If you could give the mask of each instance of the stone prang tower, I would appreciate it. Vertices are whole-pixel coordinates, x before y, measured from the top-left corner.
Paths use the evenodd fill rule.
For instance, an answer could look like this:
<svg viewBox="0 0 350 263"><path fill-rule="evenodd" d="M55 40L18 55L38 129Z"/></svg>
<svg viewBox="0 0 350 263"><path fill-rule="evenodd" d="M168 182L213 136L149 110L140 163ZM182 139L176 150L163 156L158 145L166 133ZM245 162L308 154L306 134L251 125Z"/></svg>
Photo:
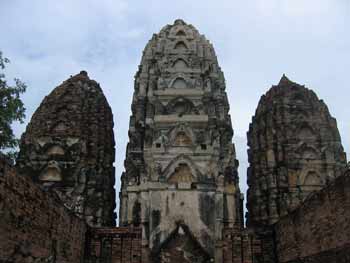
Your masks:
<svg viewBox="0 0 350 263"><path fill-rule="evenodd" d="M298 207L303 200L312 192L320 190L331 181L342 174L346 165L346 157L341 142L335 119L331 116L325 103L317 98L316 94L311 90L291 81L284 75L277 86L273 86L260 100L248 132L248 151L250 167L248 169L248 225L257 228L275 223L282 217Z"/></svg>
<svg viewBox="0 0 350 263"><path fill-rule="evenodd" d="M29 176L45 190L57 194L66 207L79 216L84 217L89 226L115 226L114 208L115 210L114 169L113 165L115 154L114 146L113 119L111 109L98 83L90 79L84 70L78 74L70 78L54 89L43 101L32 117L21 140L19 157L17 161L18 171L23 175Z"/></svg>
<svg viewBox="0 0 350 263"><path fill-rule="evenodd" d="M213 48L209 41L192 26L181 20L176 20L174 24L165 26L158 34L154 34L144 50L141 64L135 78L135 88L132 105L132 115L130 119L129 138L120 195L120 226L142 226L142 245L148 248L156 262L164 261L172 253L172 258L176 257L176 251L180 251L178 257L180 263L184 254L198 262L206 262L212 259L219 263L222 256L221 244L223 227L241 227L242 221L241 195L238 184L237 168L238 164L232 139L233 133L229 112L229 106L225 89L225 81Z"/></svg>

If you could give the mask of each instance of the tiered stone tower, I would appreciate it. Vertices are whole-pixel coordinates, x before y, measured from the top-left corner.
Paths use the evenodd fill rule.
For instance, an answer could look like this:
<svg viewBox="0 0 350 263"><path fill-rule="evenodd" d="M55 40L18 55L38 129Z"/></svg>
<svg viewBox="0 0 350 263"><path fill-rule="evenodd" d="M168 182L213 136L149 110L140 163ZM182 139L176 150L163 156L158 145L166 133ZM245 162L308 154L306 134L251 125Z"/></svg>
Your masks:
<svg viewBox="0 0 350 263"><path fill-rule="evenodd" d="M81 73L70 78L51 92L43 101L32 117L31 121L21 139L20 152L17 162L20 173L29 176L49 192L55 192L67 207L80 216L84 217L90 226L115 226L114 208L115 210L114 169L113 165L115 152L114 148L113 119L111 109L97 82L90 80L86 72L82 71Z"/></svg>
<svg viewBox="0 0 350 263"><path fill-rule="evenodd" d="M229 106L225 90L225 81L213 48L209 41L192 26L181 20L176 20L174 24L165 26L159 33L154 35L145 48L140 66L135 78L135 89L133 98L128 143L120 197L120 226L142 226L143 246L150 249L154 262L170 262L175 259L179 262L204 262L215 258L215 262L220 262L221 252L222 229L226 227L241 226L241 196L238 184L237 168L238 164L232 139L233 133L229 112Z"/></svg>
<svg viewBox="0 0 350 263"><path fill-rule="evenodd" d="M335 120L330 114L327 107L323 101L318 99L314 92L289 80L284 75L279 84L273 87L261 98L248 133L248 151L250 167L248 169L248 226L258 227L275 223L279 218L295 208L313 191L319 190L336 177L342 174L346 165L346 159Z"/></svg>

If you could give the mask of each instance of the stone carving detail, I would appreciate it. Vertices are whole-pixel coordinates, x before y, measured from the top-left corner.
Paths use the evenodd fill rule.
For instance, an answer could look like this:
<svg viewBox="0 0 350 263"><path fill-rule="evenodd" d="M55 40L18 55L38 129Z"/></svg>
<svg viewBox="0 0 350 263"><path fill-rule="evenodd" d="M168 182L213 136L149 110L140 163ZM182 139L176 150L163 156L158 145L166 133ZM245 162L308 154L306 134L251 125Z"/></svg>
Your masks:
<svg viewBox="0 0 350 263"><path fill-rule="evenodd" d="M192 26L181 20L176 20L173 25L167 25L149 41L144 51L139 70L136 75L129 134L130 141L127 148L125 164L125 172L122 177L120 217L120 226L134 225L132 209L134 202L140 198L140 219L143 230L143 243L153 252L160 247L167 247L166 242L176 242L175 247L183 247L186 239L178 238L170 239L172 226L180 221L188 227L188 233L193 233L194 242L204 249L210 258L215 258L216 262L221 262L221 232L224 226L228 227L239 226L242 222L240 213L241 195L238 185L237 169L238 163L235 159L235 153L232 137L233 133L223 75L221 71L212 45ZM156 257L171 260L164 253L160 255L158 250ZM205 204L212 204L212 211L207 211ZM220 222L217 227L206 222ZM179 262L174 259L168 262Z"/></svg>
<svg viewBox="0 0 350 263"><path fill-rule="evenodd" d="M248 225L258 227L275 223L281 217L297 207L311 192L321 189L328 182L341 174L346 164L346 160L335 119L330 114L324 102L318 99L314 92L289 80L286 76L283 76L277 86L273 86L260 100L248 132L248 151L250 167L248 169Z"/></svg>
<svg viewBox="0 0 350 263"><path fill-rule="evenodd" d="M172 88L179 89L185 89L189 86L185 80L186 79L184 79L180 77L179 77L175 79L172 84Z"/></svg>
<svg viewBox="0 0 350 263"><path fill-rule="evenodd" d="M47 181L48 182L57 182L62 181L62 177L61 170L57 162L53 160L52 160L48 162L47 166L39 177L39 181L43 181L43 182Z"/></svg>
<svg viewBox="0 0 350 263"><path fill-rule="evenodd" d="M180 58L181 59L176 60L176 61L173 66L176 71L181 72L185 71L188 67L188 65L184 60Z"/></svg>
<svg viewBox="0 0 350 263"><path fill-rule="evenodd" d="M114 173L113 163L114 159L114 149L113 118L111 110L101 89L97 83L89 78L86 72L82 71L81 73L68 79L52 91L50 95L46 97L34 114L21 140L20 153L17 162L18 169L21 174L30 176L36 182L48 191L56 193L64 203L66 207L70 209L80 216L85 218L88 224L92 226L115 226L115 219L114 210L115 206Z"/></svg>
<svg viewBox="0 0 350 263"><path fill-rule="evenodd" d="M167 113L170 114L176 114L180 116L187 114L194 114L198 113L198 110L197 112L193 103L191 100L182 97L178 97L169 102L167 106Z"/></svg>
<svg viewBox="0 0 350 263"><path fill-rule="evenodd" d="M169 140L170 138L169 144L173 146L193 146L194 140L195 142L194 134L189 124L179 124L181 125L174 126L169 132Z"/></svg>
<svg viewBox="0 0 350 263"><path fill-rule="evenodd" d="M171 175L168 181L170 183L182 183L180 182L190 183L194 181L194 178L192 174L191 168L185 163L180 163L178 167L176 168L175 169L174 173Z"/></svg>

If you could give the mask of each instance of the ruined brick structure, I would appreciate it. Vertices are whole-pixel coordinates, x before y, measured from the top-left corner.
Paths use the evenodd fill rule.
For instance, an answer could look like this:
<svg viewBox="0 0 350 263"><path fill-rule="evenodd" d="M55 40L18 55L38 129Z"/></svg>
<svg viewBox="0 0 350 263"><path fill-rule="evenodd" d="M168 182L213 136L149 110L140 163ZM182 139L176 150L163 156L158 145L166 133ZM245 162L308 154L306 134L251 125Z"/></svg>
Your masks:
<svg viewBox="0 0 350 263"><path fill-rule="evenodd" d="M338 177L323 189L308 196L305 202L289 215L282 218L274 226L277 262L282 263L298 263L302 262L313 263L346 263L350 262L350 171L349 168L343 175Z"/></svg>
<svg viewBox="0 0 350 263"><path fill-rule="evenodd" d="M34 114L21 140L20 152L16 167L12 167L0 153L0 263L187 263L350 263L350 173L336 124L323 101L318 99L314 92L288 80L285 76L261 98L248 132L249 159L248 180L248 229L243 225L243 198L238 186L237 162L232 141L233 134L223 74L218 64L213 47L194 27L177 19L174 24L166 26L150 40L146 47L136 76L124 172L121 178L119 227L115 227L114 150L113 119L111 109L98 84L83 71L65 81L48 95Z"/></svg>
<svg viewBox="0 0 350 263"><path fill-rule="evenodd" d="M0 154L0 263L52 263L56 262L63 263L81 263L84 256L84 250L86 227L83 220L78 217L64 206L56 195L41 190L28 176L19 176L14 168L10 166Z"/></svg>
<svg viewBox="0 0 350 263"><path fill-rule="evenodd" d="M346 162L345 154L341 142L335 119L330 114L327 107L323 101L318 99L314 92L289 80L284 75L278 85L271 88L260 100L248 132L248 155L250 165L248 169L248 183L249 187L247 200L248 214L248 225L256 227L273 224L278 221L280 217L295 209L311 192L321 189L329 182L343 173Z"/></svg>
<svg viewBox="0 0 350 263"><path fill-rule="evenodd" d="M90 80L86 72L82 71L77 75L70 78L52 91L50 95L45 98L33 116L21 140L20 151L18 162L18 169L20 173L31 178L45 189L59 195L65 206L80 216L84 216L88 224L92 226L115 226L115 220L113 215L115 206L114 173L114 146L113 121L111 109L97 82Z"/></svg>
<svg viewBox="0 0 350 263"><path fill-rule="evenodd" d="M181 20L176 20L174 24L165 26L159 33L154 35L145 48L139 70L136 75L129 134L130 140L128 144L120 197L120 226L136 225L142 227L143 246L150 250L154 262L191 262L196 258L198 262L208 262L215 259L219 263L222 259L222 232L224 227L241 226L241 195L238 185L237 167L238 163L235 157L235 150L232 141L233 132L230 117L228 113L229 106L225 89L225 81L212 46L194 27ZM172 255L171 251L179 251L178 255Z"/></svg>
<svg viewBox="0 0 350 263"><path fill-rule="evenodd" d="M119 227L117 228L100 228L90 229L87 234L87 238L85 246L86 248L85 263L95 263L99 262L104 263L106 262L111 263L139 263L143 262L141 256L141 228L135 228Z"/></svg>
<svg viewBox="0 0 350 263"><path fill-rule="evenodd" d="M263 254L261 241L257 239L255 234L253 231L245 229L243 230L240 228L236 227L234 228L227 228L223 229L223 258L221 262L226 263L242 263L240 262L248 263L252 263L265 262L261 259L263 258Z"/></svg>

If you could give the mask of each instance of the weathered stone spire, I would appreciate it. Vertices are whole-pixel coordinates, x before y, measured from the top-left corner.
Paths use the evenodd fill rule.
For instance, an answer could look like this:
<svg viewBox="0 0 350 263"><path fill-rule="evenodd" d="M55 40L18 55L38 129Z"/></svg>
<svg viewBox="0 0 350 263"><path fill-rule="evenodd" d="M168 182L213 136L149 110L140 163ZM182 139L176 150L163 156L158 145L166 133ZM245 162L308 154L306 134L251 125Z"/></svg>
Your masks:
<svg viewBox="0 0 350 263"><path fill-rule="evenodd" d="M179 19L172 25L166 26L149 41L143 53L141 64L135 78L135 89L133 97L128 143L120 197L120 225L140 225L143 229L143 243L152 253L156 263L158 257L169 257L178 249L201 262L211 257L221 262L222 228L227 227L240 226L241 222L240 192L238 187L237 162L232 141L233 132L229 113L229 106L225 89L225 81L213 48L209 41L192 26ZM188 242L198 249L185 251L187 246L181 247L183 242Z"/></svg>
<svg viewBox="0 0 350 263"><path fill-rule="evenodd" d="M85 71L70 78L54 89L43 101L32 117L21 140L19 159L17 160L19 172L29 176L36 182L49 191L57 193L66 206L77 214L86 218L87 223L93 226L111 226L115 225L114 207L115 209L114 170L113 165L115 151L114 147L113 120L111 109L98 83L90 79Z"/></svg>
<svg viewBox="0 0 350 263"><path fill-rule="evenodd" d="M282 86L286 85L289 86L287 85L292 85L295 83L293 82L284 74L283 74L279 82L278 86Z"/></svg>
<svg viewBox="0 0 350 263"><path fill-rule="evenodd" d="M340 175L346 164L346 159L341 142L335 119L331 116L325 103L317 98L316 94L312 91L291 81L284 74L278 85L271 88L260 100L248 132L249 160L250 165L248 169L248 223L251 227L271 224L275 222L281 217L298 206L302 200L312 192L320 189L330 180Z"/></svg>

